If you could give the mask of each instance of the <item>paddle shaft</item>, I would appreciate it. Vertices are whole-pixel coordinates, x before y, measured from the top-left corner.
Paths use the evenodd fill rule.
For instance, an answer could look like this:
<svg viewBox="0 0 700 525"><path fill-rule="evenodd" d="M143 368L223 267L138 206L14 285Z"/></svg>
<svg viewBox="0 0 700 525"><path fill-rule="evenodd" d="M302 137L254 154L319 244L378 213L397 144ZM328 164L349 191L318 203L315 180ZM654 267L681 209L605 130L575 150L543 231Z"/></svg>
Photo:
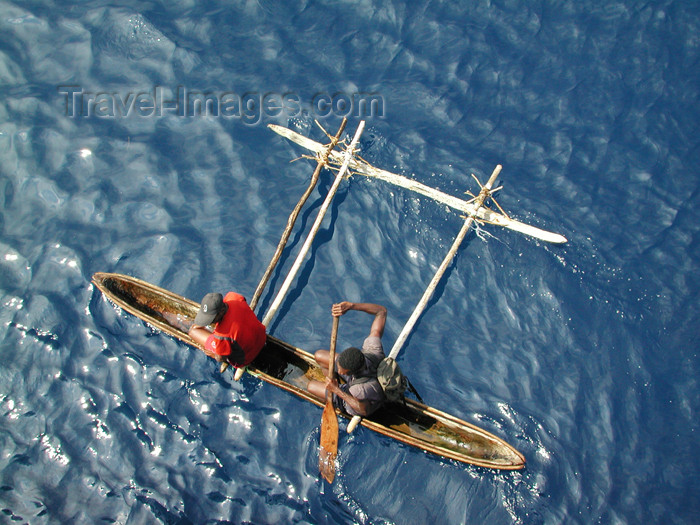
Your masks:
<svg viewBox="0 0 700 525"><path fill-rule="evenodd" d="M474 201L474 206L452 245L451 249L443 260L430 283L406 324L399 335L389 355L391 357L395 359L413 328L432 296L437 285L457 253L458 249L473 223L478 209L482 206L502 168L500 165L497 165L488 181Z"/></svg>
<svg viewBox="0 0 700 525"><path fill-rule="evenodd" d="M277 312L300 268L306 255L310 248L314 238L320 228L322 221L341 182L347 171L350 161L353 157L354 149L361 135L364 128L365 122L361 121L359 125L352 141L344 153L345 157L344 161L319 211L315 221L294 263L281 288L264 318L262 324L268 327L270 322Z"/></svg>
<svg viewBox="0 0 700 525"><path fill-rule="evenodd" d="M347 123L347 119L343 118L339 129L324 152L317 159L317 165L312 175L310 183L294 209L288 218L287 225L278 244L276 251L259 283L257 288L250 303L251 309L255 309L261 295L270 277L280 258L284 248L290 236L295 223L302 208L315 187L317 183L322 167L327 164L329 155L338 143Z"/></svg>
<svg viewBox="0 0 700 525"><path fill-rule="evenodd" d="M335 365L336 349L337 337L339 322L339 317L333 315L333 321L332 328L329 351L329 365L327 375L328 378L332 380L335 378ZM326 396L327 402L330 398L332 401L332 393L327 391Z"/></svg>

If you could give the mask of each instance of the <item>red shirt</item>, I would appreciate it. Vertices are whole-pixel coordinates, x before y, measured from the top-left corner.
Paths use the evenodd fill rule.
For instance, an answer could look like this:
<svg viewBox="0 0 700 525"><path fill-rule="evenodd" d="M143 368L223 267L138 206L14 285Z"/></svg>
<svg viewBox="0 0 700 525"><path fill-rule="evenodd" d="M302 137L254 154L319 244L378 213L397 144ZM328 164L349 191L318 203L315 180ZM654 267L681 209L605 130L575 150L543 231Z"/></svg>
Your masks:
<svg viewBox="0 0 700 525"><path fill-rule="evenodd" d="M206 348L219 355L228 356L230 361L237 367L245 366L254 360L266 342L266 332L265 327L257 318L243 296L234 292L228 292L224 298L224 303L228 306L228 310L221 321L217 324L213 333L206 341Z"/></svg>

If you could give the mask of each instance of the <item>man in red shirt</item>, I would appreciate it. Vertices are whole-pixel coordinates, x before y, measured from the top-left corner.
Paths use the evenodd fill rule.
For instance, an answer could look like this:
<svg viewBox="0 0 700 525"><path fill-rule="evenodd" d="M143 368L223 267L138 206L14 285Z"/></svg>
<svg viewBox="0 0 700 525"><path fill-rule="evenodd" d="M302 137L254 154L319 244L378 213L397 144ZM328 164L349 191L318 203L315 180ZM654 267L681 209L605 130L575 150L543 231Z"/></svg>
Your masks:
<svg viewBox="0 0 700 525"><path fill-rule="evenodd" d="M265 327L257 318L242 295L229 291L224 298L220 293L209 293L202 300L200 309L188 333L195 342L202 347L206 354L220 362L226 362L238 368L244 367L253 361L266 343L266 332ZM212 326L213 332L209 330L207 326Z"/></svg>

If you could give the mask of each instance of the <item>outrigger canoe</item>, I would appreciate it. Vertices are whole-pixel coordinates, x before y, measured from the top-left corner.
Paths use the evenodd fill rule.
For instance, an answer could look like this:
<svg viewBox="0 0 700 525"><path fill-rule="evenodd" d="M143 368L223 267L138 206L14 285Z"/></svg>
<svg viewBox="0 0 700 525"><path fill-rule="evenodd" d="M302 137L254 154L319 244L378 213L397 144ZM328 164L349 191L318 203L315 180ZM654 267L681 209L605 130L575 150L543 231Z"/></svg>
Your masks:
<svg viewBox="0 0 700 525"><path fill-rule="evenodd" d="M394 403L388 404L368 418L362 419L361 424L369 429L425 451L461 462L494 469L516 470L524 467L525 459L515 448L496 436L476 426L443 412L407 398L405 403ZM199 304L162 288L133 277L114 273L95 273L92 280L96 287L114 304L144 321L153 327L193 347L198 347L187 333L199 308ZM323 380L323 373L310 354L268 334L266 347L247 369L251 374L317 405L322 408L324 404L306 391L306 385L310 379Z"/></svg>

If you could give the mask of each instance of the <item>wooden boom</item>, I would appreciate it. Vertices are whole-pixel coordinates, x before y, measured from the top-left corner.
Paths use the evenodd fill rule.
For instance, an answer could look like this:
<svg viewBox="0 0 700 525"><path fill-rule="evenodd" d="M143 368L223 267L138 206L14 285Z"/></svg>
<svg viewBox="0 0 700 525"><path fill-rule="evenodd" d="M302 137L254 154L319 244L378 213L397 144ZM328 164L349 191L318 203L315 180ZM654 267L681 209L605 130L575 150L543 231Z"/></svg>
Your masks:
<svg viewBox="0 0 700 525"><path fill-rule="evenodd" d="M567 239L562 235L544 230L518 221L485 207L478 207L472 202L463 200L430 187L415 180L374 167L365 161L355 156L349 161L349 168L357 174L382 180L391 184L402 187L427 197L470 215L474 214L475 218L482 221L504 227L544 241L557 244L566 243ZM317 154L322 154L328 147L291 130L278 125L271 124L267 125L271 130L297 144ZM343 154L334 150L330 155L330 161L337 165L345 160Z"/></svg>

